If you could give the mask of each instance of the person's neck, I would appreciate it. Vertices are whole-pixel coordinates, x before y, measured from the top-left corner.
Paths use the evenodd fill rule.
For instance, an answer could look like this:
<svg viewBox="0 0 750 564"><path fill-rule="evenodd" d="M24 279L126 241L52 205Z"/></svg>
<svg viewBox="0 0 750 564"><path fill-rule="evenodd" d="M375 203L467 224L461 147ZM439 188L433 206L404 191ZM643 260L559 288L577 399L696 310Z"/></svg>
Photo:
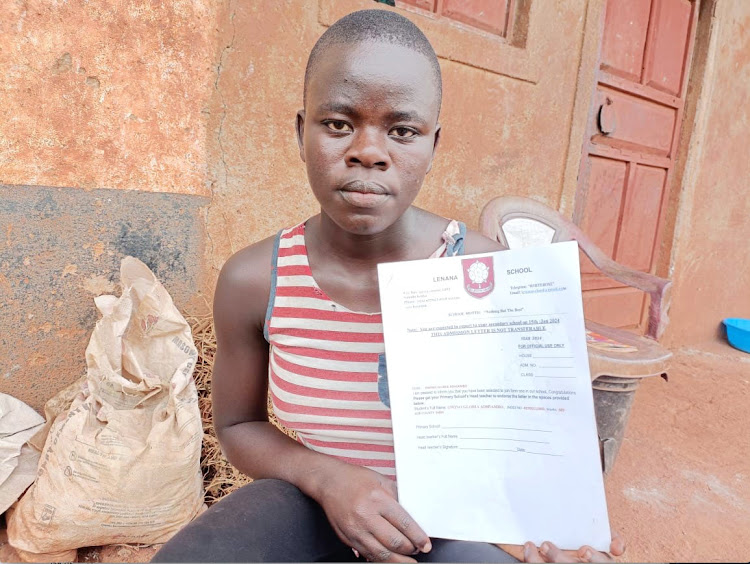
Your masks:
<svg viewBox="0 0 750 564"><path fill-rule="evenodd" d="M393 262L406 259L409 251L409 243L415 222L417 213L416 208L410 207L396 222L380 233L369 235L359 235L344 231L323 212L316 218L317 222L315 231L317 247L321 253L330 254L344 261L354 261L368 263Z"/></svg>

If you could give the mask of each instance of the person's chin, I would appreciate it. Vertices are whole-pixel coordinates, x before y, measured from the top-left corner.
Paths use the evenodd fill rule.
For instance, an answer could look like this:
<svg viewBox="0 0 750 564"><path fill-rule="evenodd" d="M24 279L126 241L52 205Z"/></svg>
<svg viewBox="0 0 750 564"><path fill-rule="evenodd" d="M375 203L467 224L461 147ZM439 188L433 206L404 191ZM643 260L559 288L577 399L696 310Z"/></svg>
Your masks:
<svg viewBox="0 0 750 564"><path fill-rule="evenodd" d="M335 222L346 232L356 235L375 235L383 231L393 224L397 218L394 218L387 214L372 213L362 209L362 213L352 212L347 213L335 218Z"/></svg>

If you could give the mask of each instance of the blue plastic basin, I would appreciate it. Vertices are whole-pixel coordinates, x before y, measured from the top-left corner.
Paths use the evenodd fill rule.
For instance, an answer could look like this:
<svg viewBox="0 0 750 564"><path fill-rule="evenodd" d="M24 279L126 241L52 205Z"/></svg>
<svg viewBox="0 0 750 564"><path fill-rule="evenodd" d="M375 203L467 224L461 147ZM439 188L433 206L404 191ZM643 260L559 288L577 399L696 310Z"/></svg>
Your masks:
<svg viewBox="0 0 750 564"><path fill-rule="evenodd" d="M734 347L745 352L750 353L750 319L734 318L728 318L723 321L726 327L728 342Z"/></svg>

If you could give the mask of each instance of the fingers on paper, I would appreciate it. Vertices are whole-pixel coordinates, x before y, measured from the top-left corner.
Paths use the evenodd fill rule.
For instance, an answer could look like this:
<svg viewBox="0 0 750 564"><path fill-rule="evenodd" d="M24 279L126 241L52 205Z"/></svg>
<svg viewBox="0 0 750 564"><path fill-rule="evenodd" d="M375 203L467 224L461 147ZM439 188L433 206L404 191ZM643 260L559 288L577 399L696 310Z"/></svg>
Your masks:
<svg viewBox="0 0 750 564"><path fill-rule="evenodd" d="M612 532L612 541L610 547L610 552L613 556L618 557L625 553L626 547L625 541L623 537L617 532Z"/></svg>
<svg viewBox="0 0 750 564"><path fill-rule="evenodd" d="M529 563L541 563L545 562L535 544L531 542L524 543L523 552L523 561Z"/></svg>
<svg viewBox="0 0 750 564"><path fill-rule="evenodd" d="M392 507L386 509L379 515L372 516L365 522L361 522L358 526L349 528L346 535L340 535L344 541L357 551L364 558L372 562L417 562L409 555L429 551L431 547L429 538L405 511L395 501Z"/></svg>
<svg viewBox="0 0 750 564"><path fill-rule="evenodd" d="M410 555L418 552L418 548L412 542L412 541L386 521L383 520L373 526L371 534L382 548L395 554L404 555Z"/></svg>
<svg viewBox="0 0 750 564"><path fill-rule="evenodd" d="M549 541L544 541L538 548L531 543L526 543L525 547L525 556L528 553L531 560L525 560L528 562L563 563L571 563L586 562L590 561L581 557L579 553L581 549L575 552L562 550ZM526 545L530 545L527 550Z"/></svg>
<svg viewBox="0 0 750 564"><path fill-rule="evenodd" d="M585 545L576 552L581 562L599 563L608 562L613 562L614 560L610 554L598 551L587 545Z"/></svg>
<svg viewBox="0 0 750 564"><path fill-rule="evenodd" d="M527 542L524 546L524 562L550 563L555 562L565 563L576 562L588 562L592 563L613 562L614 560L613 556L619 556L624 553L625 547L624 542L620 536L615 534L613 537L611 548L612 554L610 554L598 551L587 545L583 546L576 551L568 551L560 549L551 542L546 541L537 548L533 543Z"/></svg>
<svg viewBox="0 0 750 564"><path fill-rule="evenodd" d="M371 562L385 562L408 563L413 563L417 561L413 558L408 556L387 547L392 543L393 539L385 541L376 537L377 531L373 534L366 536L360 540L362 547L359 552L365 559Z"/></svg>
<svg viewBox="0 0 750 564"><path fill-rule="evenodd" d="M396 505L381 514L390 525L401 537L405 538L408 544L403 545L409 550L397 550L403 554L410 554L417 550L425 553L431 551L431 542L427 535L404 509L400 505ZM393 539L397 538L394 534Z"/></svg>
<svg viewBox="0 0 750 564"><path fill-rule="evenodd" d="M389 562L412 563L417 562L412 558L398 553L388 548L378 539L372 534L363 531L357 532L350 531L349 535L339 534L341 540L351 547L355 556L364 558L370 562Z"/></svg>
<svg viewBox="0 0 750 564"><path fill-rule="evenodd" d="M559 548L549 541L544 541L539 548L539 552L544 560L544 562L580 562L579 558L570 553Z"/></svg>
<svg viewBox="0 0 750 564"><path fill-rule="evenodd" d="M616 557L621 556L625 551L625 541L619 533L613 531L610 547L610 552L608 553L598 551L590 546L586 545L580 548L576 553L582 562L614 562Z"/></svg>

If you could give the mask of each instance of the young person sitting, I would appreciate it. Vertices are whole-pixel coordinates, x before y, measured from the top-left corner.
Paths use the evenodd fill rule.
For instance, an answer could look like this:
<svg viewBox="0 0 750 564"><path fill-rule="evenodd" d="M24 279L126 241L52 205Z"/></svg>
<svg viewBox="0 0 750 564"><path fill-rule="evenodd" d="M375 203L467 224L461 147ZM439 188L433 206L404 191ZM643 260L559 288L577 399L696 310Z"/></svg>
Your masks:
<svg viewBox="0 0 750 564"><path fill-rule="evenodd" d="M227 460L256 480L218 502L165 545L153 561L281 561L510 562L517 560L496 545L430 538L398 503L390 415L382 373L384 350L376 265L380 263L501 250L500 245L458 223L412 205L431 166L440 137L441 71L433 49L421 31L407 19L388 10L366 10L347 15L329 28L312 49L305 73L303 109L297 113L296 127L301 159L306 165L310 188L320 204L320 214L236 253L224 265L215 292L214 317L218 344L212 386L214 424ZM529 542L523 556L530 561L606 561L609 556L584 547L578 552L564 552L551 545L542 553ZM296 442L268 422L266 408L269 387L277 419L298 433ZM622 552L618 541L613 542L612 553Z"/></svg>

